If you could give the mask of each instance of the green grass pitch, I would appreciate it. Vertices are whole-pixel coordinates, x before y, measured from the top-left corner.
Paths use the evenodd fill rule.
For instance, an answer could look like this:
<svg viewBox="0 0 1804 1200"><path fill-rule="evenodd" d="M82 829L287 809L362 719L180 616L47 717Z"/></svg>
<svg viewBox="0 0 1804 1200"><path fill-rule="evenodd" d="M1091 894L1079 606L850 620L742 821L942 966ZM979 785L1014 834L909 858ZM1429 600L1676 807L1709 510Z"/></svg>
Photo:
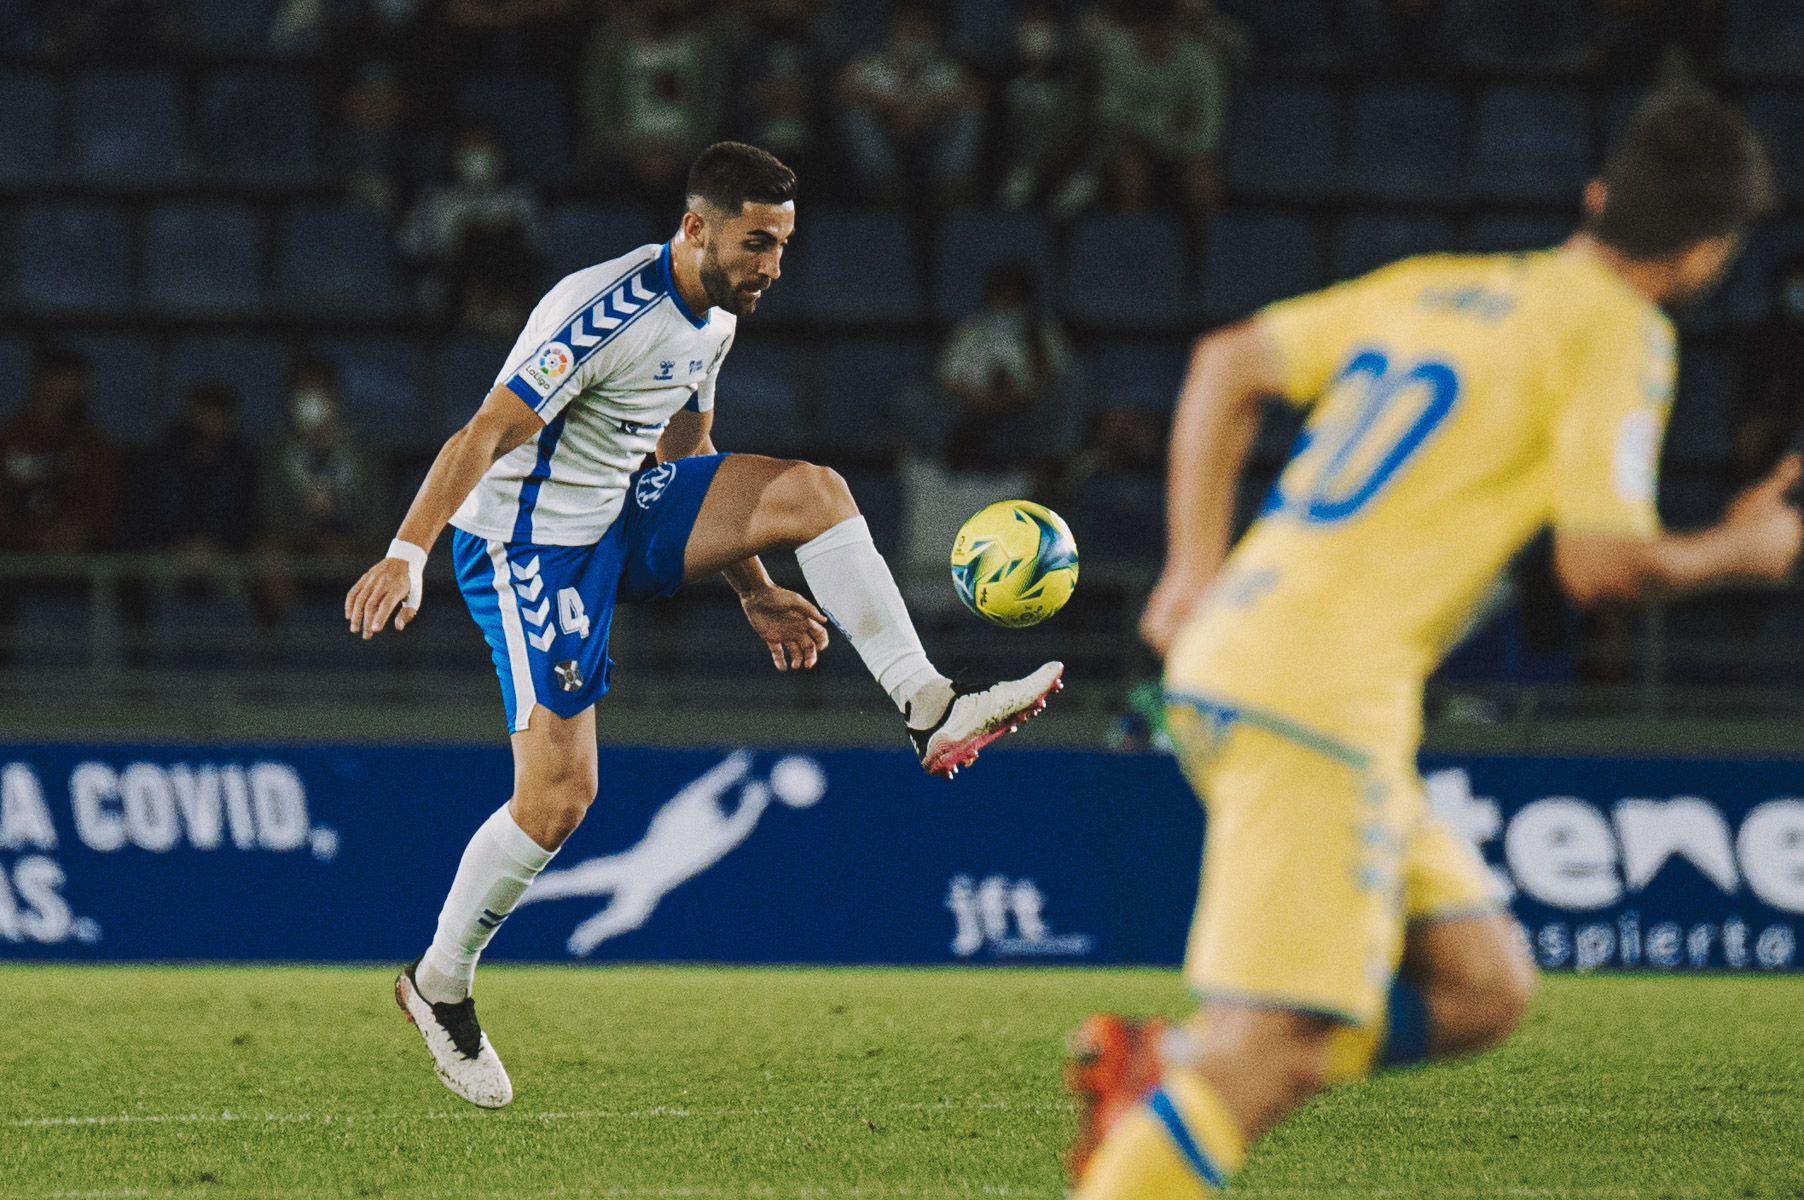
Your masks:
<svg viewBox="0 0 1804 1200"><path fill-rule="evenodd" d="M1082 970L856 970L486 967L479 988L485 1021L516 1081L517 1100L501 1113L478 1112L444 1092L389 996L390 971L322 968L87 968L0 966L0 1197L498 1197L1062 1197L1059 1161L1073 1118L1058 1078L1063 1032L1094 1008L1182 1012L1183 989L1170 972ZM1550 978L1523 1031L1505 1050L1465 1063L1391 1075L1320 1099L1260 1147L1231 1191L1236 1197L1804 1198L1804 978L1587 978Z"/></svg>

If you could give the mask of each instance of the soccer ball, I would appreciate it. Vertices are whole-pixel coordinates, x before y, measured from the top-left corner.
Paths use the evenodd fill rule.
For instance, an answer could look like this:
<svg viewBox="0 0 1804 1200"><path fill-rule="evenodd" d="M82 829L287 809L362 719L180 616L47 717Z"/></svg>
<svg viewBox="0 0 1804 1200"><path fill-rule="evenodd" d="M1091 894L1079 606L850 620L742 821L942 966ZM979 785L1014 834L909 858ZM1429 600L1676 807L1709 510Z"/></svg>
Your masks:
<svg viewBox="0 0 1804 1200"><path fill-rule="evenodd" d="M1078 578L1078 556L1071 531L1062 518L1044 506L1023 499L994 503L971 517L959 531L951 552L951 572L958 596L969 609L990 622L1007 627L1032 626L1057 612L1069 599Z"/></svg>

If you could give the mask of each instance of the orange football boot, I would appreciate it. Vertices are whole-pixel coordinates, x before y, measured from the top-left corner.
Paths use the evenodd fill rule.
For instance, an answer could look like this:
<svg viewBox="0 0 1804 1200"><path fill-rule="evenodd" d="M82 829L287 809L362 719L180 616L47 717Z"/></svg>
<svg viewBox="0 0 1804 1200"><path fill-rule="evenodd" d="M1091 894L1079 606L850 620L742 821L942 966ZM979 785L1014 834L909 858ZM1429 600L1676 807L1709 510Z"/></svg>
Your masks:
<svg viewBox="0 0 1804 1200"><path fill-rule="evenodd" d="M1170 1024L1163 1018L1136 1019L1105 1013L1089 1016L1070 1036L1065 1082L1079 1102L1079 1123L1074 1143L1067 1157L1067 1168L1073 1187L1080 1181L1090 1160L1115 1122L1157 1086L1162 1070L1159 1047Z"/></svg>

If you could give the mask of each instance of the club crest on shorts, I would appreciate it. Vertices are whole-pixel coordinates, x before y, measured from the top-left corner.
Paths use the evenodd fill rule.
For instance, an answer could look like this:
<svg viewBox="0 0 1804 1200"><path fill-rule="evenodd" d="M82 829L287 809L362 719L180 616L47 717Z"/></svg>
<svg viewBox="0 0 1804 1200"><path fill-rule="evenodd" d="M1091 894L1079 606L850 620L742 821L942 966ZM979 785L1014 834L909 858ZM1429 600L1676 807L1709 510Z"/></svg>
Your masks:
<svg viewBox="0 0 1804 1200"><path fill-rule="evenodd" d="M665 463L643 473L639 476L634 489L635 500L639 507L646 509L656 502L674 478L676 471L675 464Z"/></svg>
<svg viewBox="0 0 1804 1200"><path fill-rule="evenodd" d="M577 660L566 660L555 664L553 669L561 690L567 692L576 692L583 686L584 677Z"/></svg>

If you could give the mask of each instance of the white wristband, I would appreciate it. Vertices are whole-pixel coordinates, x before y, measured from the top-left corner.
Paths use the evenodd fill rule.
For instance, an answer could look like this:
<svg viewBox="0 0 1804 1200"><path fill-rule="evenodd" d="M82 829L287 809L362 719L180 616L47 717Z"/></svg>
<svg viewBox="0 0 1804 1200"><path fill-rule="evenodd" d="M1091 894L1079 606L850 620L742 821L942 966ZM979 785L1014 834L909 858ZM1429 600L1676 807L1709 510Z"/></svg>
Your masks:
<svg viewBox="0 0 1804 1200"><path fill-rule="evenodd" d="M423 570L428 556L426 550L411 542L396 538L390 542L386 557L402 559L408 565L409 591L403 607L417 612L421 606L423 590Z"/></svg>

